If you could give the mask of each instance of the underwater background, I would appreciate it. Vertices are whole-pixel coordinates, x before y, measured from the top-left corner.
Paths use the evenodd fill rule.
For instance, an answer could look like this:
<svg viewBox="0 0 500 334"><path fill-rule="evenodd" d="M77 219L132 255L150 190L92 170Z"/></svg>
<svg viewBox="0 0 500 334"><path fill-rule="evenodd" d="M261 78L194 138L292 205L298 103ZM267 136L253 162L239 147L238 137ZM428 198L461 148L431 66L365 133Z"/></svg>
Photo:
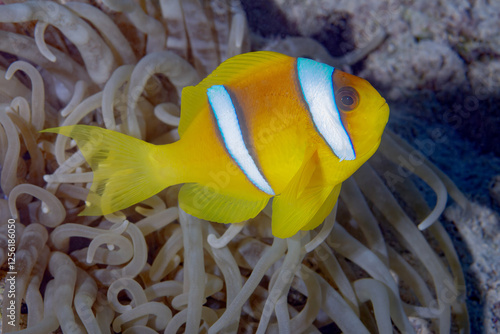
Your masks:
<svg viewBox="0 0 500 334"><path fill-rule="evenodd" d="M388 128L408 142L414 149L415 156L422 154L443 171L470 200L465 211L450 198L440 222L451 237L465 276L466 295L458 295L456 304L466 303L472 333L499 333L500 327L500 2L495 0L415 0L411 1L347 0L216 0L108 1L85 1L110 17L123 33L133 52L113 55L117 64L136 64L147 55L162 51L160 44L167 31L180 40L189 35L189 47L178 53L192 65L188 70L177 63L184 72L173 80L164 76L149 81L142 98L155 106L167 101L163 110L154 110L142 101L150 139L175 140L177 91L184 85L191 84L182 74L196 72L201 78L223 59L223 51L233 55L244 51L268 49L294 55L314 58L366 79L388 100L391 110ZM230 296L228 285L210 258L217 249L222 253L230 249L238 264L237 277L245 282L274 237L262 225L270 220L263 214L233 235L228 234L226 244L215 247L216 242L203 242L205 248L183 252L188 241L181 238L190 228L176 209L176 189L170 189L138 210L126 212L133 225L147 227L143 237L149 247L146 269L153 267L167 245L171 254L165 260L161 281L172 283L175 293L164 298L165 304L174 310L174 319L186 322L188 288L182 267L192 258L205 254L208 281L213 289L203 309L204 330L222 317L221 312ZM15 24L13 16L4 15L2 6L23 1L0 1L0 39L1 103L8 102L18 88L3 79L4 71L18 59L28 59L42 74L46 89L47 125L60 125L71 112L60 118L58 113L68 105L89 104L99 111L86 114L80 121L104 126L97 103L88 99L97 96L115 68L110 65L108 71L92 72L75 40L70 41L52 26L42 28L47 44L59 50L57 63L42 62L22 43L20 49L8 31L31 37L35 35L35 17ZM71 177L36 183L29 170L31 156L23 145L20 157L20 183L32 183L54 192L65 207L65 222L39 230L33 242L49 246L32 256L41 267L31 275L39 278L40 291L48 297L55 268L47 264L49 249L53 259L70 266L72 262L87 270L100 285L112 284L107 271L127 267L128 259L119 264L95 263L86 267L85 260L91 237L63 230L73 223L106 229L119 225L115 217L103 217L99 223L75 217L81 207L82 185L89 181L82 174L89 170L82 166L62 171ZM14 210L8 206L7 182L4 177L0 208L1 226L15 209L24 225L44 225L55 218L43 219L43 208L36 196L25 196L14 202ZM240 324L232 324L232 332L256 332L260 310L265 305L274 275L268 274L244 307ZM414 161L403 158L396 173L377 171L387 185L399 183L404 178L410 178L432 208L438 197L425 182L412 174ZM44 173L54 175L59 165L53 157L55 137L36 138L44 158ZM371 276L351 262L334 243L330 245L350 279ZM213 44L218 47L219 59L203 49L207 30L196 33L193 27L203 29L209 26L225 38ZM315 323L321 333L340 333L340 329L321 313ZM414 318L411 323L417 333L439 332L436 323ZM244 23L231 30L241 32L248 22L248 28L239 44L229 30L224 35L222 27L235 18ZM385 221L381 223L386 243L408 256L407 248L398 246L398 237L391 238L393 232ZM287 302L302 310L309 306L302 289L290 292ZM351 234L364 241L355 224L344 223L353 220L347 209L339 208L339 218L348 218L341 223ZM87 308L97 314L106 314L106 290L100 289L96 303ZM432 232L424 231L424 235L443 262L444 256ZM159 280L134 272L133 277L145 287ZM47 5L48 11L36 21L54 19L60 8ZM303 262L322 273L328 272L311 256ZM226 235L227 228L215 224L209 227L211 235ZM7 171L6 155L7 145L0 139L2 169ZM93 31L101 27L95 13L86 17ZM15 76L28 88L32 87L28 75L19 73ZM165 225L153 227L149 218L158 214ZM362 314L367 328L376 328L371 315ZM460 327L457 312L452 315L452 333ZM415 299L403 286L401 294L406 303ZM184 5L184 16L175 14L175 4ZM178 44L167 42L167 49L179 51ZM276 261L271 269L276 273L283 262ZM232 41L238 48L227 47L226 40ZM375 205L369 201L370 207L379 219ZM205 238L209 232L205 230L196 235ZM277 331L276 323L271 324L269 332ZM72 11L86 12L73 4ZM118 319L119 311L107 320ZM64 246L71 236L71 247ZM104 35L100 30L93 38ZM96 57L95 63L106 62ZM423 219L417 215L415 224ZM302 286L294 280L293 287ZM104 39L109 46L114 42Z"/></svg>

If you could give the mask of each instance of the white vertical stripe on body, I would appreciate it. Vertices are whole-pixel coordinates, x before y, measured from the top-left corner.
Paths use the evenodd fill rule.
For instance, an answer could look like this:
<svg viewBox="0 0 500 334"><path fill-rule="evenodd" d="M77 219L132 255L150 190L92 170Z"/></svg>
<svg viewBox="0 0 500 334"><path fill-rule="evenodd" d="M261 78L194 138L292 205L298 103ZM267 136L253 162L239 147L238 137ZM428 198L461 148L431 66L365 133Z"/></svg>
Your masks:
<svg viewBox="0 0 500 334"><path fill-rule="evenodd" d="M312 120L317 130L335 154L341 160L353 160L356 158L353 146L347 132L342 123L339 111L335 101L333 86L332 76L334 68L328 65L304 58L297 58L297 70L299 83L305 100L309 108Z"/></svg>
<svg viewBox="0 0 500 334"><path fill-rule="evenodd" d="M218 127L228 152L244 173L253 184L262 191L270 195L275 195L273 190L259 170L255 162L251 156L244 142L243 136L235 108L230 96L224 86L220 85L215 85L207 89L207 93L208 99L214 113Z"/></svg>

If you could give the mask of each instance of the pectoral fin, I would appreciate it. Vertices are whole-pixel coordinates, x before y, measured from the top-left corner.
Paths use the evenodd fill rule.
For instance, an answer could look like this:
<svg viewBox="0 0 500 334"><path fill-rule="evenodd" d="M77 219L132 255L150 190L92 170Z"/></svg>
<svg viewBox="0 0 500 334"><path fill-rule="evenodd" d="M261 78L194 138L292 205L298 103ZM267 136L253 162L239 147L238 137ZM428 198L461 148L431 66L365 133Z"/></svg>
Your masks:
<svg viewBox="0 0 500 334"><path fill-rule="evenodd" d="M255 217L265 206L269 200L269 197L264 197L260 199L251 200L234 198L234 197L222 194L212 188L195 183L184 184L179 193L179 204L182 209L189 214L201 219L223 223L238 223Z"/></svg>
<svg viewBox="0 0 500 334"><path fill-rule="evenodd" d="M273 203L272 226L272 232L274 236L281 238L287 238L293 236L300 230L308 230L316 227L322 222L328 213L332 210L340 190L340 185L325 186L317 152L308 155L301 167L282 193L274 198Z"/></svg>
<svg viewBox="0 0 500 334"><path fill-rule="evenodd" d="M319 226L325 219L332 210L337 202L341 188L341 184L336 185L330 193L330 194L315 215L308 224L304 226L301 230L311 230Z"/></svg>

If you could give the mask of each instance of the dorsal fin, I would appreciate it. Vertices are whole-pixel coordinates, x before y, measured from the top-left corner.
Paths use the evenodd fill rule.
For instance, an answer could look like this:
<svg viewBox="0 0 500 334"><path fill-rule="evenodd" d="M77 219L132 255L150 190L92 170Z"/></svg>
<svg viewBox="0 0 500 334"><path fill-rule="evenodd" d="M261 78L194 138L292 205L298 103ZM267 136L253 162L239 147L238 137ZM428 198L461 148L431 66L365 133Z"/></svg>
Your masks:
<svg viewBox="0 0 500 334"><path fill-rule="evenodd" d="M181 137L185 131L198 114L208 102L206 94L206 89L214 85L226 85L245 76L249 76L265 68L281 62L286 59L290 59L290 57L279 53L268 51L257 51L238 55L229 59L224 62L216 69L196 86L185 87L182 92L181 103L181 117L178 130Z"/></svg>

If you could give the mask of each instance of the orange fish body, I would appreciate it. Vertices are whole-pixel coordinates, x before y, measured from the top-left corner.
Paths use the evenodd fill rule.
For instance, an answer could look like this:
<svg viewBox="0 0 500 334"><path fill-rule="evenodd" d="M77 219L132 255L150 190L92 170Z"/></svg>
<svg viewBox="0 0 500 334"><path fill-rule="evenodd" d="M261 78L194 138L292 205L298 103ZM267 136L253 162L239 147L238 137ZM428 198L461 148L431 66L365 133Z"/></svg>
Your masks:
<svg viewBox="0 0 500 334"><path fill-rule="evenodd" d="M369 83L362 79L309 59L290 57L272 52L254 52L234 57L225 62L198 85L183 89L181 108L180 140L171 144L156 146L122 134L94 127L78 125L48 130L73 137L94 171L94 180L88 200L88 207L82 214L103 214L122 209L145 199L171 185L185 183L179 194L179 204L186 212L203 219L224 223L234 223L255 217L273 197L273 235L283 238L291 236L303 229L312 229L319 225L332 209L337 199L341 183L363 164L377 149L389 114L386 102Z"/></svg>

